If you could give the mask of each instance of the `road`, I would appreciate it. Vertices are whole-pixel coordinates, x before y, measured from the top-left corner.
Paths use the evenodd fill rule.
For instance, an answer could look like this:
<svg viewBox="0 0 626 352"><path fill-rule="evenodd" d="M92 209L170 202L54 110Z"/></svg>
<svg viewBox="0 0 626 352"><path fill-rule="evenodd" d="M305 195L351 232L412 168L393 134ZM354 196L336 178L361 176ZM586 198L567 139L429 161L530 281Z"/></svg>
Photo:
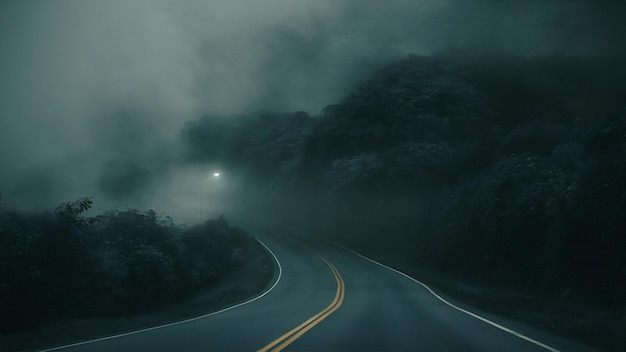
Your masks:
<svg viewBox="0 0 626 352"><path fill-rule="evenodd" d="M317 239L292 239L281 237L257 235L276 257L280 266L273 286L260 297L239 306L196 319L132 333L50 350L77 351L272 351L278 350L293 351L591 351L591 349L515 322L509 322L477 311L435 294L418 282L336 245Z"/></svg>

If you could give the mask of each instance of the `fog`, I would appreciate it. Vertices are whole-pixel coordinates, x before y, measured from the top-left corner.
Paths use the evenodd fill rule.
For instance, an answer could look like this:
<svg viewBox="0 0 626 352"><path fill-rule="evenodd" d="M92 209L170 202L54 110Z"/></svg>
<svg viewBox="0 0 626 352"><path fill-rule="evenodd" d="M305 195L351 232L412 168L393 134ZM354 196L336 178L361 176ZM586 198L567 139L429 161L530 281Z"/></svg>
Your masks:
<svg viewBox="0 0 626 352"><path fill-rule="evenodd" d="M206 113L218 114L305 110L314 116L325 106L338 100L376 68L409 53L427 55L443 52L462 52L473 56L496 51L528 56L556 54L582 56L625 54L617 39L626 35L621 15L624 5L617 1L515 1L409 0L371 1L344 0L310 1L298 0L238 1L39 1L0 2L0 206L26 208L48 207L83 196L94 196L98 208L131 206L165 211L184 222L199 220L198 205L201 181L217 170L224 175L204 184L215 201L206 204L207 216L222 211L228 190L237 190L236 178L218 165L186 165L180 157L177 136L185 121L194 120Z"/></svg>

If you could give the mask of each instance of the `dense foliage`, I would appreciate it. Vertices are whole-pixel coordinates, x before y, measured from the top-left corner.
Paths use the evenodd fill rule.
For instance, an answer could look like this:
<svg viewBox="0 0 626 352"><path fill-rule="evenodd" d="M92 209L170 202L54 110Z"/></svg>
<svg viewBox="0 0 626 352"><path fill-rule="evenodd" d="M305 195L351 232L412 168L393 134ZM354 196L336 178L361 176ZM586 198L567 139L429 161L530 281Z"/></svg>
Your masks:
<svg viewBox="0 0 626 352"><path fill-rule="evenodd" d="M80 200L63 204L54 211L30 214L0 209L0 318L0 332L17 331L55 320L92 316L110 316L140 313L188 297L215 283L229 271L243 262L251 249L244 231L229 226L223 217L208 221L203 224L188 228L174 226L170 219L151 210L143 212L134 209L110 211L98 217L85 217L81 215L91 207L91 199L85 198Z"/></svg>
<svg viewBox="0 0 626 352"><path fill-rule="evenodd" d="M226 123L213 131L208 118L188 124L182 135L192 156L204 155L208 161L213 157L199 142L222 128L229 136L229 148L247 152L229 160L233 166L273 165L264 169L273 191L298 195L291 207L280 206L283 221L289 221L288 212L306 209L311 220L306 226L317 225L326 236L335 236L372 252L388 249L418 266L499 286L605 306L626 306L626 145L626 72L622 60L569 58L565 57L522 58L497 55L477 58L429 58L412 56L383 68L339 103L324 108L323 114L306 120L306 128L294 129L290 115L277 115L273 120L249 118L235 127ZM299 131L291 144L283 145L277 142Z"/></svg>
<svg viewBox="0 0 626 352"><path fill-rule="evenodd" d="M492 57L463 64L442 64L440 59L410 58L388 67L362 86L357 94L348 97L321 117L316 130L304 146L307 161L324 170L317 185L334 197L339 189L343 196L323 206L342 215L330 223L330 228L349 218L350 224L340 226L342 235L363 248L391 239L403 244L401 251L419 265L492 284L573 299L607 307L626 304L626 185L624 181L626 157L626 92L606 70L625 79L624 71L616 71L614 65L597 66L605 62L575 60L567 58L517 59ZM430 87L433 100L427 103L421 97ZM390 221L372 220L371 214L384 214ZM398 196L415 199L393 205ZM349 199L357 197L358 206ZM411 122L419 126L411 130ZM358 99L354 96L376 97Z"/></svg>

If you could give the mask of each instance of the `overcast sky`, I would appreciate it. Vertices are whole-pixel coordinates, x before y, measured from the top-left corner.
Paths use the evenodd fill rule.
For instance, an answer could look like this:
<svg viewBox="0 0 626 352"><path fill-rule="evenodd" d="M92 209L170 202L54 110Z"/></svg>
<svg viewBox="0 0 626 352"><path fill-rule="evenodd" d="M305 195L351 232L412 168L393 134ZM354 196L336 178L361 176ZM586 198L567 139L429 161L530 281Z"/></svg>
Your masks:
<svg viewBox="0 0 626 352"><path fill-rule="evenodd" d="M580 56L624 52L619 39L625 36L622 1L556 0L495 1L489 0L241 0L173 1L143 0L73 0L0 1L0 192L3 196L0 205L21 207L36 205L46 206L86 195L115 195L115 185L107 184L107 177L136 168L138 180L150 181L148 174L169 173L164 157L174 153L175 139L184 122L208 113L306 110L315 115L326 105L336 101L376 66L411 53L427 55L446 49L461 49L474 55L495 50L522 55L567 54Z"/></svg>

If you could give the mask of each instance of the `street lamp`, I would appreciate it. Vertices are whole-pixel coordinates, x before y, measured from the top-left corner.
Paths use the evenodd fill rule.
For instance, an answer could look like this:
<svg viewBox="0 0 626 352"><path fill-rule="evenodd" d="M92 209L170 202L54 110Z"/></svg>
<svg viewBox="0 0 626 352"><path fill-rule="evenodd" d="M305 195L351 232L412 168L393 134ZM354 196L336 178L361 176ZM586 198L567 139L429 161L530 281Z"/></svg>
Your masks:
<svg viewBox="0 0 626 352"><path fill-rule="evenodd" d="M200 207L201 223L203 223L203 203L204 185L205 183L210 181L212 179L220 176L220 173L218 172L214 172L211 176L204 180L200 183L201 188L200 193Z"/></svg>

